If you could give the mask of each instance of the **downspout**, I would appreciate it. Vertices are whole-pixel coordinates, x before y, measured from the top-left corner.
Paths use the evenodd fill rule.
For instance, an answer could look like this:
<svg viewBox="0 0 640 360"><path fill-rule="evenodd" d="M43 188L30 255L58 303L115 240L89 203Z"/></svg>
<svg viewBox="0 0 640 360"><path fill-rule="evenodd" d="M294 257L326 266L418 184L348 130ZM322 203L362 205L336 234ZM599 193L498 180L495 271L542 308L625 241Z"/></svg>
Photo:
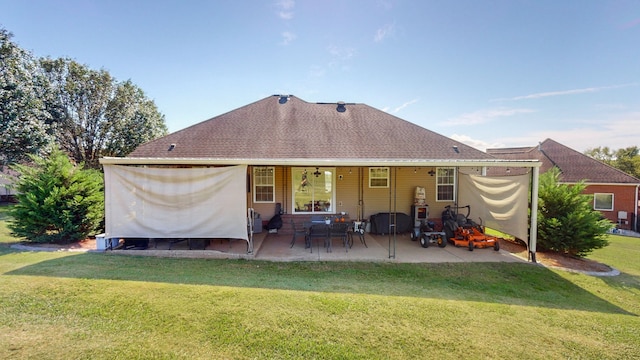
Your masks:
<svg viewBox="0 0 640 360"><path fill-rule="evenodd" d="M532 180L531 219L529 239L529 254L532 262L536 264L536 261L537 226L538 197L539 175L539 167L532 167Z"/></svg>
<svg viewBox="0 0 640 360"><path fill-rule="evenodd" d="M639 198L640 184L638 184L637 186L636 184L635 199L635 212L633 228L635 232L638 232L638 226L637 228L638 222L638 216Z"/></svg>

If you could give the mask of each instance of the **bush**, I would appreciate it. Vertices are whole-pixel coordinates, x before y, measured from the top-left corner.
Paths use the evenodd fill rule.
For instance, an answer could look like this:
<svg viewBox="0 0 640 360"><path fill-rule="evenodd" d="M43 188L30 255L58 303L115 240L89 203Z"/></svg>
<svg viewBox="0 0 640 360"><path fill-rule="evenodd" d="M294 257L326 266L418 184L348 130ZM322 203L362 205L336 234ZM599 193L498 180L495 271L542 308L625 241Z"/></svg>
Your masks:
<svg viewBox="0 0 640 360"><path fill-rule="evenodd" d="M538 216L537 226L539 235L537 244L540 251L551 250L575 256L583 257L596 249L602 248L608 245L606 234L608 230L612 228L612 223L608 220L603 218L600 212L592 208L593 196L582 194L586 186L583 181L574 185L558 184L559 171L555 168L540 176Z"/></svg>
<svg viewBox="0 0 640 360"><path fill-rule="evenodd" d="M13 219L9 224L14 236L24 237L33 242L60 243L68 243L81 240L92 234L102 232L104 220L104 187L101 172L94 170L85 170L72 164L63 152L55 150L47 159L32 156L33 166L17 165L13 167L21 174L16 184L17 194L17 203L13 208L11 212Z"/></svg>

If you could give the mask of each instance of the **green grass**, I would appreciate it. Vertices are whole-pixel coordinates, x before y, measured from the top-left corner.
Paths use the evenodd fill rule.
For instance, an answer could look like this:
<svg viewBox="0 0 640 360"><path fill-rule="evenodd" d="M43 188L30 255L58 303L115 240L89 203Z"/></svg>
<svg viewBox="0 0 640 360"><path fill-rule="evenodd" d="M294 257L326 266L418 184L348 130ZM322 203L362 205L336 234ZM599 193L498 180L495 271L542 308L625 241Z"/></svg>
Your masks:
<svg viewBox="0 0 640 360"><path fill-rule="evenodd" d="M11 205L0 205L0 245L18 242L19 239L11 238L10 231L7 226L7 222L10 218L8 214Z"/></svg>
<svg viewBox="0 0 640 360"><path fill-rule="evenodd" d="M0 246L0 358L75 359L274 359L411 359L422 358L615 359L640 357L640 264L638 258L640 240L611 236L611 246L594 252L591 257L621 270L621 276L603 278L552 270L535 265L518 263L403 264L381 263L280 263L235 260L177 259L95 254L23 252ZM0 244L14 241L0 234Z"/></svg>

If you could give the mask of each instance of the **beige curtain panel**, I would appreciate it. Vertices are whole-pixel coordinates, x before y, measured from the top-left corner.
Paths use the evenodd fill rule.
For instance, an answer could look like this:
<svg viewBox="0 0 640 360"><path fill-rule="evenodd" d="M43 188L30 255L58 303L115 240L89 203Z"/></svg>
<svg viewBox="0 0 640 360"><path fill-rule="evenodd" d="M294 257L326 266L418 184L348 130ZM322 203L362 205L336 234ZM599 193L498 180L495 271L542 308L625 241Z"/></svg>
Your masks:
<svg viewBox="0 0 640 360"><path fill-rule="evenodd" d="M464 174L460 173L459 178L459 206L471 205L470 218L479 224L481 219L484 226L498 230L524 240L528 240L528 206L530 174L517 176L491 177Z"/></svg>
<svg viewBox="0 0 640 360"><path fill-rule="evenodd" d="M145 238L231 238L248 240L247 228L246 179L247 165L215 168L153 168L110 165L104 165L105 184L106 238L140 237Z"/></svg>

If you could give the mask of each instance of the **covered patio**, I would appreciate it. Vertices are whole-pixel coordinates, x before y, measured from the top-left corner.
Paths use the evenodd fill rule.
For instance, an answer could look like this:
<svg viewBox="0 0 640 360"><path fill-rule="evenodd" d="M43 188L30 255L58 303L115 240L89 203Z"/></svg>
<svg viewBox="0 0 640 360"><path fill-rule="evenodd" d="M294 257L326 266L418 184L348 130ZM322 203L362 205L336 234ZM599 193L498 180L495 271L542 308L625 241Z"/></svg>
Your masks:
<svg viewBox="0 0 640 360"><path fill-rule="evenodd" d="M444 248L433 246L422 248L418 241L412 241L409 234L396 234L394 243L394 235L378 235L369 233L365 233L366 247L355 236L352 247L347 250L338 239L333 239L333 252L327 252L323 245L322 241L314 241L313 246L313 251L305 247L304 239L300 236L291 248L290 244L293 234L285 233L273 233L264 232L254 234L254 254L247 254L246 242L237 240L219 239L211 239L205 247L195 248L190 249L188 241L172 244L170 250L168 242L161 241L156 245L152 239L146 250L114 250L113 254L192 258L233 259L261 260L270 261L355 261L409 263L442 263L465 262L527 262L503 250L495 251L491 248L481 249L470 251L465 247L455 247L450 243ZM395 258L389 258L390 251L395 251Z"/></svg>

